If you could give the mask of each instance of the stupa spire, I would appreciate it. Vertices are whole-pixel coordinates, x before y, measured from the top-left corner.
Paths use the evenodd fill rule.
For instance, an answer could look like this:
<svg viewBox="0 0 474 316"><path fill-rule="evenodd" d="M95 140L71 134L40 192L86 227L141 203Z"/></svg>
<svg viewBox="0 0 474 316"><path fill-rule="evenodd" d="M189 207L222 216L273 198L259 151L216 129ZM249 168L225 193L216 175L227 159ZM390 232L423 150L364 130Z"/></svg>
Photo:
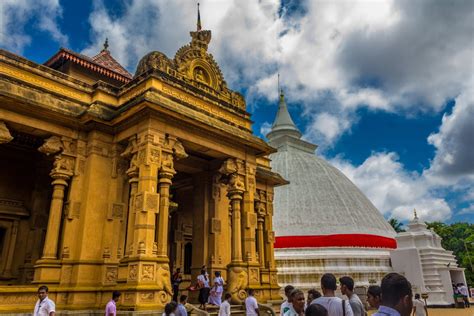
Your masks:
<svg viewBox="0 0 474 316"><path fill-rule="evenodd" d="M201 21L200 15L200 11L199 7L200 5L198 2L197 4L197 30L198 32L202 30Z"/></svg>
<svg viewBox="0 0 474 316"><path fill-rule="evenodd" d="M284 94L283 89L280 89L279 105L275 120L271 128L271 132L265 136L270 140L277 137L282 136L289 136L300 139L302 135L301 133L292 119L287 107Z"/></svg>

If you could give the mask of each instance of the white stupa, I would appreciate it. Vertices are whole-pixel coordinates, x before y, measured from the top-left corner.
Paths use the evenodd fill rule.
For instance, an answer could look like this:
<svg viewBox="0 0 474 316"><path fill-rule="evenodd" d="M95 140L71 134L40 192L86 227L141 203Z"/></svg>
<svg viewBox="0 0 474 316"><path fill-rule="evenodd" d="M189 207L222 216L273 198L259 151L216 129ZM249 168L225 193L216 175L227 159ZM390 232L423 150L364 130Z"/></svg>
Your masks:
<svg viewBox="0 0 474 316"><path fill-rule="evenodd" d="M271 131L267 136L270 145L278 149L277 153L270 155L272 169L282 175L291 184L275 188L274 209L274 227L276 236L275 255L278 271L278 280L281 286L291 284L302 289L306 289L319 286L321 275L329 271L337 276L351 275L358 286L367 286L371 283L378 283L385 274L393 271L390 265L390 250L396 248L395 232L376 208L358 188L340 171L322 158L315 155L316 145L301 139L302 135L290 117L282 92L280 96L279 108Z"/></svg>
<svg viewBox="0 0 474 316"><path fill-rule="evenodd" d="M454 304L452 284L462 283L467 284L463 268L458 267L455 257L452 252L442 248L441 241L441 237L427 227L425 223L419 219L415 211L413 220L408 224L408 228L406 232L399 233L396 238L398 246L396 250L392 251L391 256L394 270L405 275L411 283L415 293L424 294L428 294L427 303L432 306L447 306Z"/></svg>

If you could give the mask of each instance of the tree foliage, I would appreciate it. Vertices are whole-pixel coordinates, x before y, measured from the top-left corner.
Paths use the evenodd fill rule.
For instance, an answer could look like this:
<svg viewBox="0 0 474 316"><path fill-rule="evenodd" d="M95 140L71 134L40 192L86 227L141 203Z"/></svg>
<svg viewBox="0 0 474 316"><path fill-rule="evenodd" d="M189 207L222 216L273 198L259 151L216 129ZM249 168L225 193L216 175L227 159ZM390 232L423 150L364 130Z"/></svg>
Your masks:
<svg viewBox="0 0 474 316"><path fill-rule="evenodd" d="M407 230L403 229L403 223L399 222L398 220L394 218L390 218L388 221L388 222L393 228L397 233L404 232Z"/></svg>
<svg viewBox="0 0 474 316"><path fill-rule="evenodd" d="M461 222L459 223L447 224L440 222L427 223L429 229L433 229L442 239L442 245L444 249L452 251L456 257L459 265L466 269L465 273L468 284L474 287L474 273L473 269L474 261L474 224Z"/></svg>

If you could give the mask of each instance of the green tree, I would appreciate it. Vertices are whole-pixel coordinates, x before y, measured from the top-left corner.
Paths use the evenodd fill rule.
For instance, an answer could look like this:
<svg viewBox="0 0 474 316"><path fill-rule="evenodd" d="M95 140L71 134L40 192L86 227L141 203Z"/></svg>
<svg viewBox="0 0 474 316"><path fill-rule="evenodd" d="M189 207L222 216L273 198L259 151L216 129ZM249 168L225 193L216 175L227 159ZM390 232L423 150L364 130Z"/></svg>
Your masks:
<svg viewBox="0 0 474 316"><path fill-rule="evenodd" d="M456 257L459 265L466 269L465 272L468 284L474 285L474 271L473 267L474 263L474 224L460 222L460 223L447 224L440 222L427 223L429 229L433 229L442 239L442 245L444 249L452 251Z"/></svg>
<svg viewBox="0 0 474 316"><path fill-rule="evenodd" d="M398 220L394 218L390 218L388 221L388 222L393 228L397 233L404 232L407 230L403 229L403 223L399 222Z"/></svg>

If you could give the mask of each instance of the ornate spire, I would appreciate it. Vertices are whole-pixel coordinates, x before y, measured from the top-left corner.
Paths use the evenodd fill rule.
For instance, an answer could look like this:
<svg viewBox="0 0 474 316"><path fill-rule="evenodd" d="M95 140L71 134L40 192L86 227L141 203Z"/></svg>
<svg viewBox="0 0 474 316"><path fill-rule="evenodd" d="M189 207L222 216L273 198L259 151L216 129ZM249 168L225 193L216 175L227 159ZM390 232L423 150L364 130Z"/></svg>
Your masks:
<svg viewBox="0 0 474 316"><path fill-rule="evenodd" d="M109 45L108 42L108 38L106 38L103 45L103 51L108 50Z"/></svg>
<svg viewBox="0 0 474 316"><path fill-rule="evenodd" d="M270 133L265 136L270 140L271 140L279 136L283 136L285 135L300 139L302 135L292 119L287 108L284 96L283 89L280 90L279 106L277 114Z"/></svg>
<svg viewBox="0 0 474 316"><path fill-rule="evenodd" d="M202 30L201 21L200 14L199 5L200 5L198 2L197 7L198 5L197 16L197 30L198 32Z"/></svg>
<svg viewBox="0 0 474 316"><path fill-rule="evenodd" d="M192 38L191 42L191 46L197 48L201 49L203 51L207 51L208 45L211 39L211 31L207 30L202 30L200 15L199 2L198 5L197 26L197 31L191 31L190 34Z"/></svg>
<svg viewBox="0 0 474 316"><path fill-rule="evenodd" d="M414 220L418 219L417 213L415 207L414 210Z"/></svg>

